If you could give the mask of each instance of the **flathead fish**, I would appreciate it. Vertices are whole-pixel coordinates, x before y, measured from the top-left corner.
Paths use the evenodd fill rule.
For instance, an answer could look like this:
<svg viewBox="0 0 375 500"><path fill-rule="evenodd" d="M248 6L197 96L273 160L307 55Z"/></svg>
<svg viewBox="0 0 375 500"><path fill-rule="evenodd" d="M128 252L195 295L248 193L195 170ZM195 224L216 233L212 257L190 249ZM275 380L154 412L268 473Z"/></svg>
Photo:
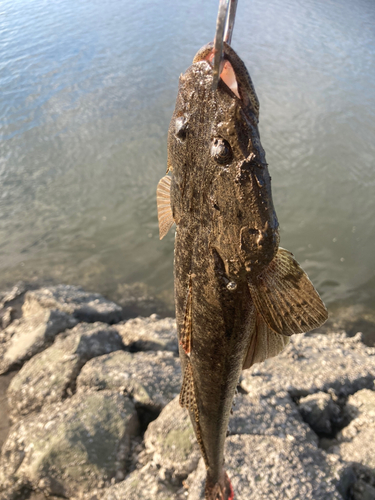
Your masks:
<svg viewBox="0 0 375 500"><path fill-rule="evenodd" d="M291 253L279 246L278 222L272 199L270 177L258 130L259 104L252 81L243 62L229 45L224 45L224 64L217 90L212 89L212 70L213 44L208 44L197 53L190 68L180 77L178 95L168 134L168 173L158 184L157 197L160 237L164 237L174 222L176 226L174 265L176 313L181 361L184 375L180 397L180 404L188 409L207 470L205 498L211 500L226 500L234 498L232 486L224 468L224 444L234 395L242 370L277 354L285 348L291 335L308 331L323 324L327 318L327 310L312 284Z"/></svg>

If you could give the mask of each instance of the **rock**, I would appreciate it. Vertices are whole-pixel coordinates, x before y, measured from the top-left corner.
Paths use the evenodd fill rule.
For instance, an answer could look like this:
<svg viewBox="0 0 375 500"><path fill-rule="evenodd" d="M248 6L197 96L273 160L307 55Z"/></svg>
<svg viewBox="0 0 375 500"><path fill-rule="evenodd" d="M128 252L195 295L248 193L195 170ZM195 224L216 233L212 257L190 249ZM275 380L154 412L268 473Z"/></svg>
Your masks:
<svg viewBox="0 0 375 500"><path fill-rule="evenodd" d="M56 335L64 330L72 328L77 324L77 320L70 315L64 312L56 310L43 310L36 314L16 320L7 327L3 333L6 340L2 346L2 355L0 358L0 374L6 373L9 370L23 363L37 353L49 346L53 341Z"/></svg>
<svg viewBox="0 0 375 500"><path fill-rule="evenodd" d="M124 470L130 449L130 439L138 433L138 421L134 406L129 399L119 394L107 391L76 394L71 398L37 415L33 415L18 422L12 429L7 440L2 449L0 471L0 487L7 490L18 481L18 489L23 484L47 494L68 497L81 495L96 487L102 487L110 484L111 479Z"/></svg>
<svg viewBox="0 0 375 500"><path fill-rule="evenodd" d="M304 397L300 400L298 409L306 423L318 434L332 434L333 427L340 417L340 408L333 400L330 394L321 392Z"/></svg>
<svg viewBox="0 0 375 500"><path fill-rule="evenodd" d="M168 318L160 319L154 314L147 318L135 318L122 323L118 323L115 327L121 336L125 346L132 352L154 350L152 351L167 350L178 353L178 346L176 324L175 318Z"/></svg>
<svg viewBox="0 0 375 500"><path fill-rule="evenodd" d="M326 458L325 454L314 445L310 443L296 443L287 439L271 436L245 435L236 435L227 438L225 450L225 466L233 486L236 500L267 500L290 499L319 500L338 500L343 498L337 489L340 485L340 475L345 476L346 472L345 467L333 456ZM189 490L188 500L202 500L206 473L202 458L198 468L188 479L187 483Z"/></svg>
<svg viewBox="0 0 375 500"><path fill-rule="evenodd" d="M144 283L135 283L131 284L123 283L118 285L117 290L113 295L114 300L123 307L123 318L133 318L139 316L149 316L156 313L162 316L174 315L174 309L172 309L159 299L154 296L149 286Z"/></svg>
<svg viewBox="0 0 375 500"><path fill-rule="evenodd" d="M96 294L89 294L76 287L59 286L12 294L15 298L4 304L0 320L7 322L4 306L11 322L0 334L0 367L5 356L13 355L11 367L33 356L13 379L8 387L8 402L14 424L4 445L0 468L0 485L5 489L0 496L12 500L28 498L30 491L42 495L90 500L164 500L201 499L205 472L188 413L178 402L181 380L175 320L154 315L119 322L119 307ZM374 455L370 443L375 442L375 406L373 381L375 377L375 349L364 345L361 333L350 339L344 334L318 335L293 335L290 344L282 354L244 372L230 419L225 456L225 465L233 484L236 500L278 499L282 498L367 500L375 497ZM75 322L82 317L89 317L90 324L81 322L71 330L58 333L56 318L66 317ZM91 323L96 313L106 318L106 323ZM350 419L350 424L334 439L337 429ZM316 433L326 438L325 452ZM17 318L23 300L23 318ZM17 315L10 311L17 302ZM116 325L108 326L107 322L117 321Z"/></svg>
<svg viewBox="0 0 375 500"><path fill-rule="evenodd" d="M253 395L247 394L238 394L235 399L235 404L232 415L229 422L229 435L242 434L271 435L287 439L291 441L307 441L317 445L318 439L316 435L302 419L296 405L285 391L266 398L258 394Z"/></svg>
<svg viewBox="0 0 375 500"><path fill-rule="evenodd" d="M28 287L22 282L18 282L10 291L0 292L0 330L6 328L10 325L13 320L18 319L22 316L22 306L25 292ZM0 343L3 341L0 334Z"/></svg>
<svg viewBox="0 0 375 500"><path fill-rule="evenodd" d="M119 351L92 360L84 366L77 380L77 390L106 389L123 391L130 395L137 405L153 406L160 410L179 393L181 382L181 372L179 359L168 351L131 353Z"/></svg>
<svg viewBox="0 0 375 500"><path fill-rule="evenodd" d="M169 482L176 485L190 473L197 465L200 455L199 447L196 441L188 412L180 407L177 396L173 401L166 406L155 421L150 424L144 436L146 452L152 455L153 463L159 467L159 473L163 478L167 477ZM298 443L307 442L317 446L318 441L317 437L303 421L294 403L288 394L281 393L266 400L262 397L239 394L236 397L236 403L229 424L229 431L231 435L248 434L280 437L285 438L290 442Z"/></svg>
<svg viewBox="0 0 375 500"><path fill-rule="evenodd" d="M181 480L185 478L197 467L201 454L188 413L179 403L179 396L169 403L162 411L157 419L151 423L148 427L144 437L146 450L152 457L153 463L157 465L164 479L166 476L172 484L178 485Z"/></svg>
<svg viewBox="0 0 375 500"><path fill-rule="evenodd" d="M370 469L360 464L356 463L352 464L352 465L356 478L356 479L351 489L351 498L354 500L373 500L375 497L375 469Z"/></svg>
<svg viewBox="0 0 375 500"><path fill-rule="evenodd" d="M267 359L264 363L254 365L251 369L244 371L241 386L251 394L260 393L266 396L285 390L293 397L299 397L318 392L327 392L332 389L339 395L348 395L364 388L371 388L375 375L375 348L365 346L361 341L360 333L351 339L342 334L318 335L301 334L292 336L290 343L278 357Z"/></svg>
<svg viewBox="0 0 375 500"><path fill-rule="evenodd" d="M176 489L162 482L158 476L158 472L157 468L154 464L150 463L142 468L131 473L125 480L106 489L93 491L85 496L83 500L176 500L175 493Z"/></svg>
<svg viewBox="0 0 375 500"><path fill-rule="evenodd" d="M375 498L375 488L369 484L361 480L358 480L353 487L353 500L374 500Z"/></svg>
<svg viewBox="0 0 375 500"><path fill-rule="evenodd" d="M57 285L26 292L25 299L22 309L25 316L34 314L44 309L58 309L72 315L80 321L91 323L99 321L111 324L122 320L122 308L118 305L106 299L101 295L97 293L86 292L80 287L65 285Z"/></svg>
<svg viewBox="0 0 375 500"><path fill-rule="evenodd" d="M69 331L59 335L54 344L28 361L12 380L7 392L10 410L10 416L14 420L20 416L40 410L43 405L59 402L66 396L68 391L74 388L75 380L82 366L91 358L124 348L121 339L117 331L106 324L100 323L89 324L81 323Z"/></svg>
<svg viewBox="0 0 375 500"><path fill-rule="evenodd" d="M1 322L0 326L3 330L4 329L12 322L13 318L13 313L14 311L12 307L7 307L0 311L0 314Z"/></svg>
<svg viewBox="0 0 375 500"><path fill-rule="evenodd" d="M346 404L345 411L350 419L352 420L352 429L360 429L365 426L370 425L375 422L375 383L374 385L374 390L364 389L349 397ZM346 432L348 432L347 428Z"/></svg>
<svg viewBox="0 0 375 500"><path fill-rule="evenodd" d="M346 411L353 419L348 426L344 428L338 436L339 444L339 452L342 458L347 461L360 463L368 468L375 469L375 448L369 443L375 443L375 392L367 389L364 389L349 397L347 404Z"/></svg>
<svg viewBox="0 0 375 500"><path fill-rule="evenodd" d="M19 282L9 291L5 291L7 292L0 293L0 307L3 307L16 299L23 294L26 290L26 286L23 282Z"/></svg>
<svg viewBox="0 0 375 500"><path fill-rule="evenodd" d="M10 372L5 375L0 376L0 452L2 446L6 439L10 428L8 416L9 411L7 398L6 397L6 392L9 385L11 381L15 374L15 372Z"/></svg>

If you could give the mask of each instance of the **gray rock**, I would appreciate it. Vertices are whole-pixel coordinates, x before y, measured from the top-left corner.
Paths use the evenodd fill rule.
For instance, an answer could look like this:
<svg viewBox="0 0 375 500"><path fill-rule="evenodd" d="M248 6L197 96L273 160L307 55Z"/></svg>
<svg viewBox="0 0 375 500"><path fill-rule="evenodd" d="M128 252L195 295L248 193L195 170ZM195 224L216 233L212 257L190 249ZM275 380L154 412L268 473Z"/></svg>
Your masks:
<svg viewBox="0 0 375 500"><path fill-rule="evenodd" d="M334 454L328 457L312 443L296 443L292 441L274 436L236 435L228 438L226 442L225 455L226 459L225 466L231 481L234 491L236 500L277 500L281 499L330 500L343 498L338 490L340 474L345 474L345 469ZM189 490L188 500L200 500L204 497L203 492L206 472L202 459L198 468L188 479L187 483Z"/></svg>
<svg viewBox="0 0 375 500"><path fill-rule="evenodd" d="M188 412L179 405L179 396L169 403L162 411L157 419L151 423L148 427L144 437L146 450L152 457L153 463L159 467L159 476L161 473L163 478L167 477L171 483L176 484L180 481L188 476L197 466L201 455L199 447L195 437L193 429Z"/></svg>
<svg viewBox="0 0 375 500"><path fill-rule="evenodd" d="M340 416L340 408L333 400L330 394L320 392L318 393L310 395L300 399L299 410L305 422L307 422L312 429L318 434L331 434L333 427L332 427L338 420Z"/></svg>
<svg viewBox="0 0 375 500"><path fill-rule="evenodd" d="M107 389L123 391L130 395L137 404L148 405L161 409L179 393L181 382L181 372L179 359L170 352L164 351L131 353L119 351L92 360L84 366L77 380L77 389L82 390L99 389L97 390Z"/></svg>
<svg viewBox="0 0 375 500"><path fill-rule="evenodd" d="M0 311L0 320L1 318L0 324L0 328L4 329L11 324L11 323L13 319L13 315L14 311L12 307L6 307Z"/></svg>
<svg viewBox="0 0 375 500"><path fill-rule="evenodd" d="M172 484L176 484L187 476L197 465L200 456L200 451L194 435L188 412L180 407L178 397L166 406L156 420L150 424L145 434L145 449L152 457L153 463L158 466L163 479L167 477ZM266 400L261 397L238 394L229 425L230 434L247 434L282 437L293 443L308 442L316 446L318 442L317 437L302 419L295 404L287 393L281 393Z"/></svg>
<svg viewBox="0 0 375 500"><path fill-rule="evenodd" d="M359 391L353 395L349 396L345 409L345 411L351 421L352 419L351 425L346 429L346 433L350 436L349 428L356 429L356 430L375 423L375 382L374 385L374 390L366 389ZM357 432L355 431L354 437Z"/></svg>
<svg viewBox="0 0 375 500"><path fill-rule="evenodd" d="M59 335L54 344L28 361L12 380L7 392L11 418L14 420L21 416L37 411L44 405L61 401L74 386L76 378L82 366L91 358L123 348L122 341L117 331L106 324L100 323L89 324L80 323L70 331Z"/></svg>
<svg viewBox="0 0 375 500"><path fill-rule="evenodd" d="M0 293L0 307L4 307L5 306L19 297L27 290L26 285L22 282L18 282L11 290Z"/></svg>
<svg viewBox="0 0 375 500"><path fill-rule="evenodd" d="M339 448L339 452L342 458L349 462L356 462L375 470L375 451L373 443L375 443L375 392L367 389L364 389L349 397L347 403L346 412L354 419L341 432L338 437L340 443Z"/></svg>
<svg viewBox="0 0 375 500"><path fill-rule="evenodd" d="M7 440L2 449L0 467L0 488L10 490L16 482L19 488L24 484L31 488L40 490L46 494L68 497L78 496L95 488L109 485L112 478L123 473L130 449L130 439L138 433L138 421L134 406L129 399L117 393L102 391L76 394L70 399L37 415L33 415L18 422L12 429Z"/></svg>
<svg viewBox="0 0 375 500"><path fill-rule="evenodd" d="M3 333L5 341L2 346L2 355L0 358L0 374L4 373L16 366L21 364L50 345L57 334L67 329L74 327L77 323L77 319L66 313L55 309L56 310L43 310L36 314L16 320L7 327Z"/></svg>
<svg viewBox="0 0 375 500"><path fill-rule="evenodd" d="M156 313L162 316L174 315L174 309L172 309L159 299L155 297L148 285L139 282L130 284L126 283L119 284L116 292L114 292L113 297L115 301L123 307L123 318L133 318L139 316L149 316Z"/></svg>
<svg viewBox="0 0 375 500"><path fill-rule="evenodd" d="M375 498L375 488L362 480L358 480L353 487L352 496L353 494L353 500L374 500Z"/></svg>
<svg viewBox="0 0 375 500"><path fill-rule="evenodd" d="M292 397L306 396L316 392L327 392L332 388L338 395L347 395L352 394L361 389L372 387L375 374L375 348L365 346L361 341L360 333L351 339L342 334L316 335L301 334L292 336L290 344L278 357L268 359L262 364L257 364L243 373L242 387L251 394L260 393L264 395L273 394L286 389Z"/></svg>
<svg viewBox="0 0 375 500"><path fill-rule="evenodd" d="M373 500L375 497L375 470L366 467L361 464L356 463L352 464L354 472L356 476L356 479L351 489L351 497L354 500Z"/></svg>
<svg viewBox="0 0 375 500"><path fill-rule="evenodd" d="M132 352L154 350L152 351L167 350L178 353L178 346L176 324L175 319L171 318L160 319L154 314L147 318L135 318L122 323L118 323L115 327L118 331L122 338L125 346Z"/></svg>
<svg viewBox="0 0 375 500"><path fill-rule="evenodd" d="M159 478L158 469L153 463L149 463L142 468L133 472L123 481L103 490L95 490L85 496L83 500L176 500L176 489L165 483Z"/></svg>
<svg viewBox="0 0 375 500"><path fill-rule="evenodd" d="M285 391L266 398L261 395L238 394L235 399L235 404L229 424L229 435L242 434L271 435L286 438L292 442L297 441L309 442L317 445L318 439L316 435L303 420L298 410L296 405Z"/></svg>
<svg viewBox="0 0 375 500"><path fill-rule="evenodd" d="M97 293L86 292L80 287L65 285L57 285L26 292L25 299L22 309L25 316L34 314L44 309L58 309L72 315L80 321L84 321L90 323L98 321L109 323L111 324L120 321L122 317L122 308L118 305L106 299L101 295Z"/></svg>

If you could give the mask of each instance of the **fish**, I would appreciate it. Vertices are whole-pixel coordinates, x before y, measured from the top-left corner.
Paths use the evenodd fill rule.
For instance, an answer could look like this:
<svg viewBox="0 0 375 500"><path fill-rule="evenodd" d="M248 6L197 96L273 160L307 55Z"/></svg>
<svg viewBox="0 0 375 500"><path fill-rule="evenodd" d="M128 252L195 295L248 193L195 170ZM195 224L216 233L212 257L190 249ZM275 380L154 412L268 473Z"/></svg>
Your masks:
<svg viewBox="0 0 375 500"><path fill-rule="evenodd" d="M212 42L199 50L186 72L180 76L175 109L169 126L167 172L157 185L157 202L160 238L164 237L172 226L176 225L174 253L174 279L176 318L183 378L179 403L188 410L206 468L205 499L210 500L233 500L233 488L224 467L224 446L233 400L242 370L280 353L287 345L291 335L306 332L323 324L327 318L327 310L310 280L289 251L279 246L279 225L272 199L271 180L258 130L259 102L250 76L242 60L228 44L224 44L222 72L216 90L212 86L213 78L212 63L214 49Z"/></svg>

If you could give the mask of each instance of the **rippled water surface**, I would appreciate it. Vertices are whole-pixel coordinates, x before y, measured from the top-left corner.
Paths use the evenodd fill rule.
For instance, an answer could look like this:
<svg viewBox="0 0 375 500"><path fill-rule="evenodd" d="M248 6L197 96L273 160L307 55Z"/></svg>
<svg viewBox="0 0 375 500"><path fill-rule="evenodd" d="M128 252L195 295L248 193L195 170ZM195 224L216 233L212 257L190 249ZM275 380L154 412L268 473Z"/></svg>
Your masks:
<svg viewBox="0 0 375 500"><path fill-rule="evenodd" d="M173 231L161 243L158 238L155 195L156 184L165 171L167 130L176 97L179 74L189 66L196 51L213 38L218 2L151 0L104 2L97 0L26 0L4 0L0 4L0 289L19 279L76 283L111 296L122 283L145 282L167 301L172 302ZM367 303L375 307L375 4L374 0L294 0L240 1L232 45L250 70L261 104L260 133L273 181L273 197L281 228L281 245L293 251L329 305L347 303Z"/></svg>

